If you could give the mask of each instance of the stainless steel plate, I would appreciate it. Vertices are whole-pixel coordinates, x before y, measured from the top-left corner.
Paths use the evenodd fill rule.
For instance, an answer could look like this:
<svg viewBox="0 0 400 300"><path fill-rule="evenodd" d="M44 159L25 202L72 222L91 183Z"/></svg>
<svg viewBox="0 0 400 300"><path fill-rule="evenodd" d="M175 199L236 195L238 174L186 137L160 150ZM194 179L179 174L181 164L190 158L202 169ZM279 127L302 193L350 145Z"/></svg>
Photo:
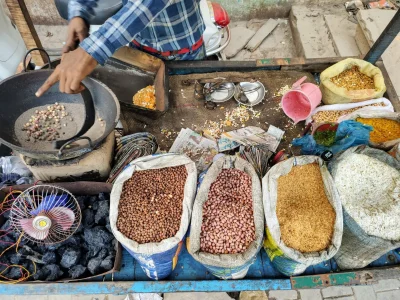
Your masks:
<svg viewBox="0 0 400 300"><path fill-rule="evenodd" d="M235 92L235 87L234 83L223 83L215 86L215 87L210 83L206 83L204 86L203 92L205 96L206 101L209 101L217 103L221 103L230 100L233 96ZM211 93L210 91L211 88Z"/></svg>
<svg viewBox="0 0 400 300"><path fill-rule="evenodd" d="M265 88L264 86L261 82L257 81L255 82L242 82L235 86L235 90L234 97L237 102L244 105L249 106L254 106L260 103L261 103L265 96Z"/></svg>

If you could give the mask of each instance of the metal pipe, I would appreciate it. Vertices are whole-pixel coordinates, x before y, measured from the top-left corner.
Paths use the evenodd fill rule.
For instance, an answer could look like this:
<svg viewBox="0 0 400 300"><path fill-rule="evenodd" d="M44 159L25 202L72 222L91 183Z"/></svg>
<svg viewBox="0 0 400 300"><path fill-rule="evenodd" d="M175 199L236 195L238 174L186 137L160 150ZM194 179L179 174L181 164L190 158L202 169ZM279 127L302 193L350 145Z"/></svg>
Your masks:
<svg viewBox="0 0 400 300"><path fill-rule="evenodd" d="M390 45L400 31L400 11L399 9L392 19L376 41L372 46L368 53L367 53L363 59L373 64L377 63L376 62Z"/></svg>

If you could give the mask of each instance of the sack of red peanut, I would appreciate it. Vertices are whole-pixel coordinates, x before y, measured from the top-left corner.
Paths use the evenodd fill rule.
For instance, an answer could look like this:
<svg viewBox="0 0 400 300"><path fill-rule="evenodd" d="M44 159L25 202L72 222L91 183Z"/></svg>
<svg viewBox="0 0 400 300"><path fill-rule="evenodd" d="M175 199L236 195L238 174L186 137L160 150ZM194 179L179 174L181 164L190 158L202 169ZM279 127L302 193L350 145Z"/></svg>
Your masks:
<svg viewBox="0 0 400 300"><path fill-rule="evenodd" d="M196 193L197 173L195 163L185 155L171 154L163 154L138 158L129 164L117 178L112 188L110 207L110 223L113 234L123 246L138 262L148 277L157 280L168 277L175 268L182 245L189 226L194 198Z"/></svg>
<svg viewBox="0 0 400 300"><path fill-rule="evenodd" d="M234 279L243 278L247 273L249 268L255 261L262 244L264 225L264 221L261 184L256 172L250 163L238 157L232 156L224 156L213 163L204 177L197 194L193 209L190 237L187 241L189 253L198 261L204 265L213 275L223 279Z"/></svg>

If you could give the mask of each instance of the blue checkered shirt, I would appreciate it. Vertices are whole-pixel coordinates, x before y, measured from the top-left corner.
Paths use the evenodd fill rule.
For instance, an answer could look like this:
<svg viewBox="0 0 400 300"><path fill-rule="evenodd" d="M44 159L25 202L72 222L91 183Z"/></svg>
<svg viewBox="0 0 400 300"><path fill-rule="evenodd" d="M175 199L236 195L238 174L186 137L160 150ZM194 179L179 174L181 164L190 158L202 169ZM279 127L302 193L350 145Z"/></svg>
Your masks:
<svg viewBox="0 0 400 300"><path fill-rule="evenodd" d="M108 58L119 48L129 43L134 39L142 45L151 47L161 52L167 51L178 50L192 46L201 38L205 28L200 11L200 7L199 0L123 0L123 6L114 16L110 18L95 32L83 41L80 45L84 50L96 59L102 66ZM69 19L76 17L81 17L90 23L90 19L95 14L93 9L97 4L97 0L71 0L69 3Z"/></svg>

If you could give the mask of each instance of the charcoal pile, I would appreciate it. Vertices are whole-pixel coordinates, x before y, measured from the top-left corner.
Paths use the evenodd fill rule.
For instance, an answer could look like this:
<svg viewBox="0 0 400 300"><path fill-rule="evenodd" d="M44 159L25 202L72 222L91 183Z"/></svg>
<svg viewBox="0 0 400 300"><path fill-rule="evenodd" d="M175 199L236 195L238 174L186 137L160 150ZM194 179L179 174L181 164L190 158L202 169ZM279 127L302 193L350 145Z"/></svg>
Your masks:
<svg viewBox="0 0 400 300"><path fill-rule="evenodd" d="M76 279L100 274L113 269L116 253L117 245L117 241L111 232L109 221L109 194L102 193L96 196L80 196L76 197L79 203L82 213L82 221L78 229L73 236L61 243L49 245L41 245L22 239L16 252L14 247L5 252L0 258L0 274L6 267L6 265L18 265L27 269L32 276L27 280L33 280L52 281L64 279ZM18 240L20 234L10 231L8 234L0 238L0 253ZM14 280L21 278L21 268L17 267L10 267L1 275ZM7 231L11 230L10 225L10 221L6 219L6 222L2 225L0 229ZM36 263L36 273L34 264L32 261ZM3 215L7 218L7 213Z"/></svg>

